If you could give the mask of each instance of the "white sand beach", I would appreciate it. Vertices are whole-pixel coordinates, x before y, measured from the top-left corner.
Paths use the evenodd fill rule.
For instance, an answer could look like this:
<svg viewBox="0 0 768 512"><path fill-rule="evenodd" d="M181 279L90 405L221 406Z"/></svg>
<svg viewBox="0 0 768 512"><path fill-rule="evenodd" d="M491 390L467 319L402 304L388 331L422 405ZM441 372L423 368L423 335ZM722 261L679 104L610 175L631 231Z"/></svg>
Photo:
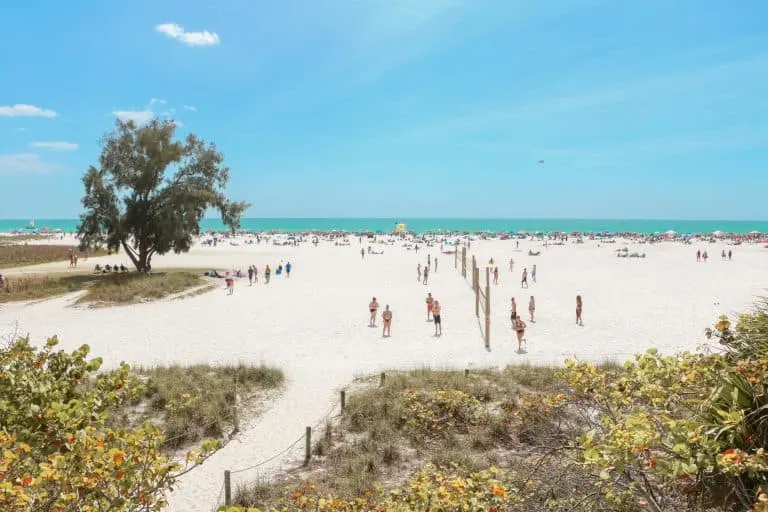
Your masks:
<svg viewBox="0 0 768 512"><path fill-rule="evenodd" d="M239 470L265 460L297 440L306 426L318 423L336 403L339 389L349 384L355 376L389 369L454 367L458 369L523 363L560 365L566 358L621 361L652 346L666 352L693 349L704 342L703 331L720 314L734 314L749 307L768 285L768 250L761 245L683 244L675 242L637 245L621 242L599 245L597 241L545 247L539 241L522 240L517 251L514 240L473 241L468 255L475 254L482 269L492 256L500 269L500 284L491 286L492 318L490 351L485 349L470 284L454 266L454 255L440 254L440 246L424 247L417 253L402 247L402 241L373 247L383 255L359 255L369 243L350 236L351 246L334 246L333 242L305 243L296 247L224 242L217 247L197 246L187 254L154 257L153 269L177 267L245 270L253 263L259 268L260 283L249 288L247 278L237 280L233 297L225 295L224 287L193 298L98 309L71 306L72 295L32 304L5 304L0 307L0 334L28 333L36 342L56 333L67 350L85 343L111 367L122 361L137 364L263 362L282 368L288 379L284 393L257 419L244 426L242 433L201 467L186 475L170 499L173 512L211 511L221 493L224 470ZM394 314L391 338L383 339L380 327L369 329L367 304L375 295L382 306L390 304ZM292 451L259 468L233 474L233 485L267 475L302 455L301 442ZM509 301L516 296L519 310L528 323L526 352L519 353L510 327ZM442 303L443 336L434 338L434 326L426 321L425 297L428 291ZM427 287L417 281L416 266L425 263L428 253L439 261ZM267 263L274 269L281 260L294 265L290 278L273 274L270 285L263 284L263 268ZM520 276L523 268L537 265L537 281L521 291ZM66 262L34 269L19 269L6 272L11 279L23 272L46 270L68 271ZM91 269L95 263L130 263L123 254L80 262ZM584 299L584 327L575 325L575 297L579 293ZM625 246L648 256L643 259L617 258L615 250ZM536 323L527 321L528 296L536 296ZM708 263L696 263L696 249L709 251ZM733 249L733 261L720 261L720 250ZM515 258L514 272L509 271L509 258ZM528 256L528 250L541 251L541 256Z"/></svg>

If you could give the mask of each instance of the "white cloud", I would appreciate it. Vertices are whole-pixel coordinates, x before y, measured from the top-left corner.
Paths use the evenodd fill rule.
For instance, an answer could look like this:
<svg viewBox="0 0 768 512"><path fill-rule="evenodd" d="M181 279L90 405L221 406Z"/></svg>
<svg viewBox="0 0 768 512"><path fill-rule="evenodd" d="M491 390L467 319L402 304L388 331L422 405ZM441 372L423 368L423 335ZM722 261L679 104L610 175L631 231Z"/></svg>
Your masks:
<svg viewBox="0 0 768 512"><path fill-rule="evenodd" d="M183 27L175 23L164 23L156 26L155 30L181 42L190 46L203 46L216 45L221 42L217 33L205 31L199 32L186 32Z"/></svg>
<svg viewBox="0 0 768 512"><path fill-rule="evenodd" d="M66 142L56 141L50 141L46 142L45 141L41 142L32 142L29 146L40 149L45 149L55 151L74 151L78 149L78 144Z"/></svg>
<svg viewBox="0 0 768 512"><path fill-rule="evenodd" d="M33 153L18 153L14 154L0 155L0 174L7 173L43 173L58 170L60 166L42 161L38 155Z"/></svg>
<svg viewBox="0 0 768 512"><path fill-rule="evenodd" d="M23 132L26 131L26 128L22 127L17 127L19 128L15 128L15 131L19 132Z"/></svg>
<svg viewBox="0 0 768 512"><path fill-rule="evenodd" d="M184 109L189 111L196 112L197 110L197 108L193 106L188 105L184 105L183 107Z"/></svg>
<svg viewBox="0 0 768 512"><path fill-rule="evenodd" d="M121 120L126 121L131 120L135 122L136 124L141 125L145 124L151 120L155 116L154 112L150 109L145 109L143 110L129 110L113 111L113 114Z"/></svg>
<svg viewBox="0 0 768 512"><path fill-rule="evenodd" d="M49 118L56 117L57 113L53 110L45 109L33 105L23 104L15 104L8 106L0 106L0 116L11 117L45 117Z"/></svg>
<svg viewBox="0 0 768 512"><path fill-rule="evenodd" d="M160 104L163 105L167 102L165 100L156 98L151 98L150 103L149 102L150 107L156 104Z"/></svg>

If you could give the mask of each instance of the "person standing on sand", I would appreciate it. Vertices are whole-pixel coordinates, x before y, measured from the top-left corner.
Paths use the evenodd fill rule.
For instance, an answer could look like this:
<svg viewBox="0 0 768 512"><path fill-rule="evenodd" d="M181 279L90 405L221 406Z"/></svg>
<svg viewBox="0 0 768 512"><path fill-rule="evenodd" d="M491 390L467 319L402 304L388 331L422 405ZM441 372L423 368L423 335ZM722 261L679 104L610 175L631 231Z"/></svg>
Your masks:
<svg viewBox="0 0 768 512"><path fill-rule="evenodd" d="M583 326L582 314L583 304L581 295L577 295L576 298L576 321L577 325L582 326Z"/></svg>
<svg viewBox="0 0 768 512"><path fill-rule="evenodd" d="M434 271L437 272L438 264L438 259L436 256L434 260L435 266L435 267Z"/></svg>
<svg viewBox="0 0 768 512"><path fill-rule="evenodd" d="M376 318L377 312L379 305L375 297L374 296L369 304L369 310L370 314L369 323L369 327L376 327Z"/></svg>
<svg viewBox="0 0 768 512"><path fill-rule="evenodd" d="M530 321L535 324L535 308L536 308L534 296L530 296L530 299L528 307L529 312L530 316Z"/></svg>
<svg viewBox="0 0 768 512"><path fill-rule="evenodd" d="M509 269L511 273L513 270L514 263L514 259L512 258L510 258L509 263Z"/></svg>
<svg viewBox="0 0 768 512"><path fill-rule="evenodd" d="M431 254L428 254L427 261L427 266L430 266L431 264Z"/></svg>
<svg viewBox="0 0 768 512"><path fill-rule="evenodd" d="M521 281L521 288L528 288L528 273L527 268L524 268Z"/></svg>
<svg viewBox="0 0 768 512"><path fill-rule="evenodd" d="M391 337L391 330L392 312L388 303L385 307L385 310L382 315L383 323L383 337Z"/></svg>
<svg viewBox="0 0 768 512"><path fill-rule="evenodd" d="M249 286L252 286L253 282L253 277L254 273L253 266L249 266L248 269Z"/></svg>
<svg viewBox="0 0 768 512"><path fill-rule="evenodd" d="M722 261L725 261L726 259L726 252L724 248L721 253L721 257Z"/></svg>
<svg viewBox="0 0 768 512"><path fill-rule="evenodd" d="M708 260L708 254L706 250L705 250L702 255L703 261L706 263Z"/></svg>
<svg viewBox="0 0 768 512"><path fill-rule="evenodd" d="M433 314L435 329L435 336L442 336L441 315L441 305L438 300L435 300L433 306Z"/></svg>
<svg viewBox="0 0 768 512"><path fill-rule="evenodd" d="M514 325L514 322L517 316L517 306L516 301L514 297L512 297L511 300L510 310L511 320Z"/></svg>
<svg viewBox="0 0 768 512"><path fill-rule="evenodd" d="M423 272L423 276L424 276L423 280L423 284L426 285L428 284L429 268L429 266L425 266Z"/></svg>
<svg viewBox="0 0 768 512"><path fill-rule="evenodd" d="M422 279L422 274L421 265L419 262L417 265L417 281L421 281Z"/></svg>
<svg viewBox="0 0 768 512"><path fill-rule="evenodd" d="M264 272L265 279L265 283L263 284L269 284L271 276L271 269L269 265L266 265Z"/></svg>
<svg viewBox="0 0 768 512"><path fill-rule="evenodd" d="M498 267L494 267L493 274L493 280L494 284L498 285L499 273Z"/></svg>
<svg viewBox="0 0 768 512"><path fill-rule="evenodd" d="M535 284L536 282L536 273L537 267L535 263L532 268L531 275L532 280Z"/></svg>
<svg viewBox="0 0 768 512"><path fill-rule="evenodd" d="M525 340L527 345L527 340L524 339L526 325L524 321L522 321L521 317L517 316L514 322L513 327L515 331L517 337L518 343L518 352L522 351L522 344Z"/></svg>
<svg viewBox="0 0 768 512"><path fill-rule="evenodd" d="M227 272L226 274L225 281L228 294L229 295L233 295L234 287L234 279L230 273L231 272Z"/></svg>
<svg viewBox="0 0 768 512"><path fill-rule="evenodd" d="M290 273L292 268L292 264L289 262L287 262L285 268L286 273L286 277L288 278L290 277Z"/></svg>
<svg viewBox="0 0 768 512"><path fill-rule="evenodd" d="M364 259L365 253L365 251L362 247L360 251L361 255L361 259Z"/></svg>
<svg viewBox="0 0 768 512"><path fill-rule="evenodd" d="M427 310L427 321L430 321L430 316L432 315L433 311L434 300L431 294L432 293L428 293L426 300Z"/></svg>
<svg viewBox="0 0 768 512"><path fill-rule="evenodd" d="M732 250L729 249L728 254L728 261L731 261L732 259Z"/></svg>
<svg viewBox="0 0 768 512"><path fill-rule="evenodd" d="M701 250L697 250L696 255L696 261L699 262L701 261Z"/></svg>

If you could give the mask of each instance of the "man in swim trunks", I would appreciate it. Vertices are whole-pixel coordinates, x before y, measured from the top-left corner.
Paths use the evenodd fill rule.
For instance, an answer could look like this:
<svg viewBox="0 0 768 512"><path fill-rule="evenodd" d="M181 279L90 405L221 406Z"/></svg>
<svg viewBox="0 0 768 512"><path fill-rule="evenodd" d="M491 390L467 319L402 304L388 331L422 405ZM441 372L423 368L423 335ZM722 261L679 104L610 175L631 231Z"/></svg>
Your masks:
<svg viewBox="0 0 768 512"><path fill-rule="evenodd" d="M423 284L426 285L428 284L429 266L425 266L423 272L423 276L424 276L423 280Z"/></svg>
<svg viewBox="0 0 768 512"><path fill-rule="evenodd" d="M434 301L430 292L428 295L426 299L427 311L427 321L431 320L430 319L430 316L433 312L433 307Z"/></svg>
<svg viewBox="0 0 768 512"><path fill-rule="evenodd" d="M382 317L384 325L383 328L383 337L387 337L391 336L391 330L392 312L388 303L385 307L385 311L383 312Z"/></svg>
<svg viewBox="0 0 768 512"><path fill-rule="evenodd" d="M441 323L441 305L438 300L434 300L433 307L433 315L435 327L435 336L441 336L442 332Z"/></svg>
<svg viewBox="0 0 768 512"><path fill-rule="evenodd" d="M369 304L370 319L369 320L369 327L375 327L376 318L377 312L379 305L375 297L374 296Z"/></svg>
<svg viewBox="0 0 768 512"><path fill-rule="evenodd" d="M528 288L528 273L527 268L524 268L521 281L521 288Z"/></svg>

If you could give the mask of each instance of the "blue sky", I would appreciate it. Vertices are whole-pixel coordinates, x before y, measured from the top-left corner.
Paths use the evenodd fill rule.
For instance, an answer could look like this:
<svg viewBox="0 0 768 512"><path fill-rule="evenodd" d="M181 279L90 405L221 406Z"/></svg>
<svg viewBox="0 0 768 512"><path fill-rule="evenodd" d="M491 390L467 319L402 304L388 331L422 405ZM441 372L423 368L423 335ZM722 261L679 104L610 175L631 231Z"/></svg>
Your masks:
<svg viewBox="0 0 768 512"><path fill-rule="evenodd" d="M768 173L768 1L742 0L737 5L715 0L555 0L287 0L276 2L251 0L187 1L3 0L0 11L0 218L75 218L80 212L81 174L98 159L100 137L113 126L116 113L141 119L154 115L177 118L180 136L190 131L216 143L232 170L230 196L253 203L248 217L513 217L766 219Z"/></svg>

